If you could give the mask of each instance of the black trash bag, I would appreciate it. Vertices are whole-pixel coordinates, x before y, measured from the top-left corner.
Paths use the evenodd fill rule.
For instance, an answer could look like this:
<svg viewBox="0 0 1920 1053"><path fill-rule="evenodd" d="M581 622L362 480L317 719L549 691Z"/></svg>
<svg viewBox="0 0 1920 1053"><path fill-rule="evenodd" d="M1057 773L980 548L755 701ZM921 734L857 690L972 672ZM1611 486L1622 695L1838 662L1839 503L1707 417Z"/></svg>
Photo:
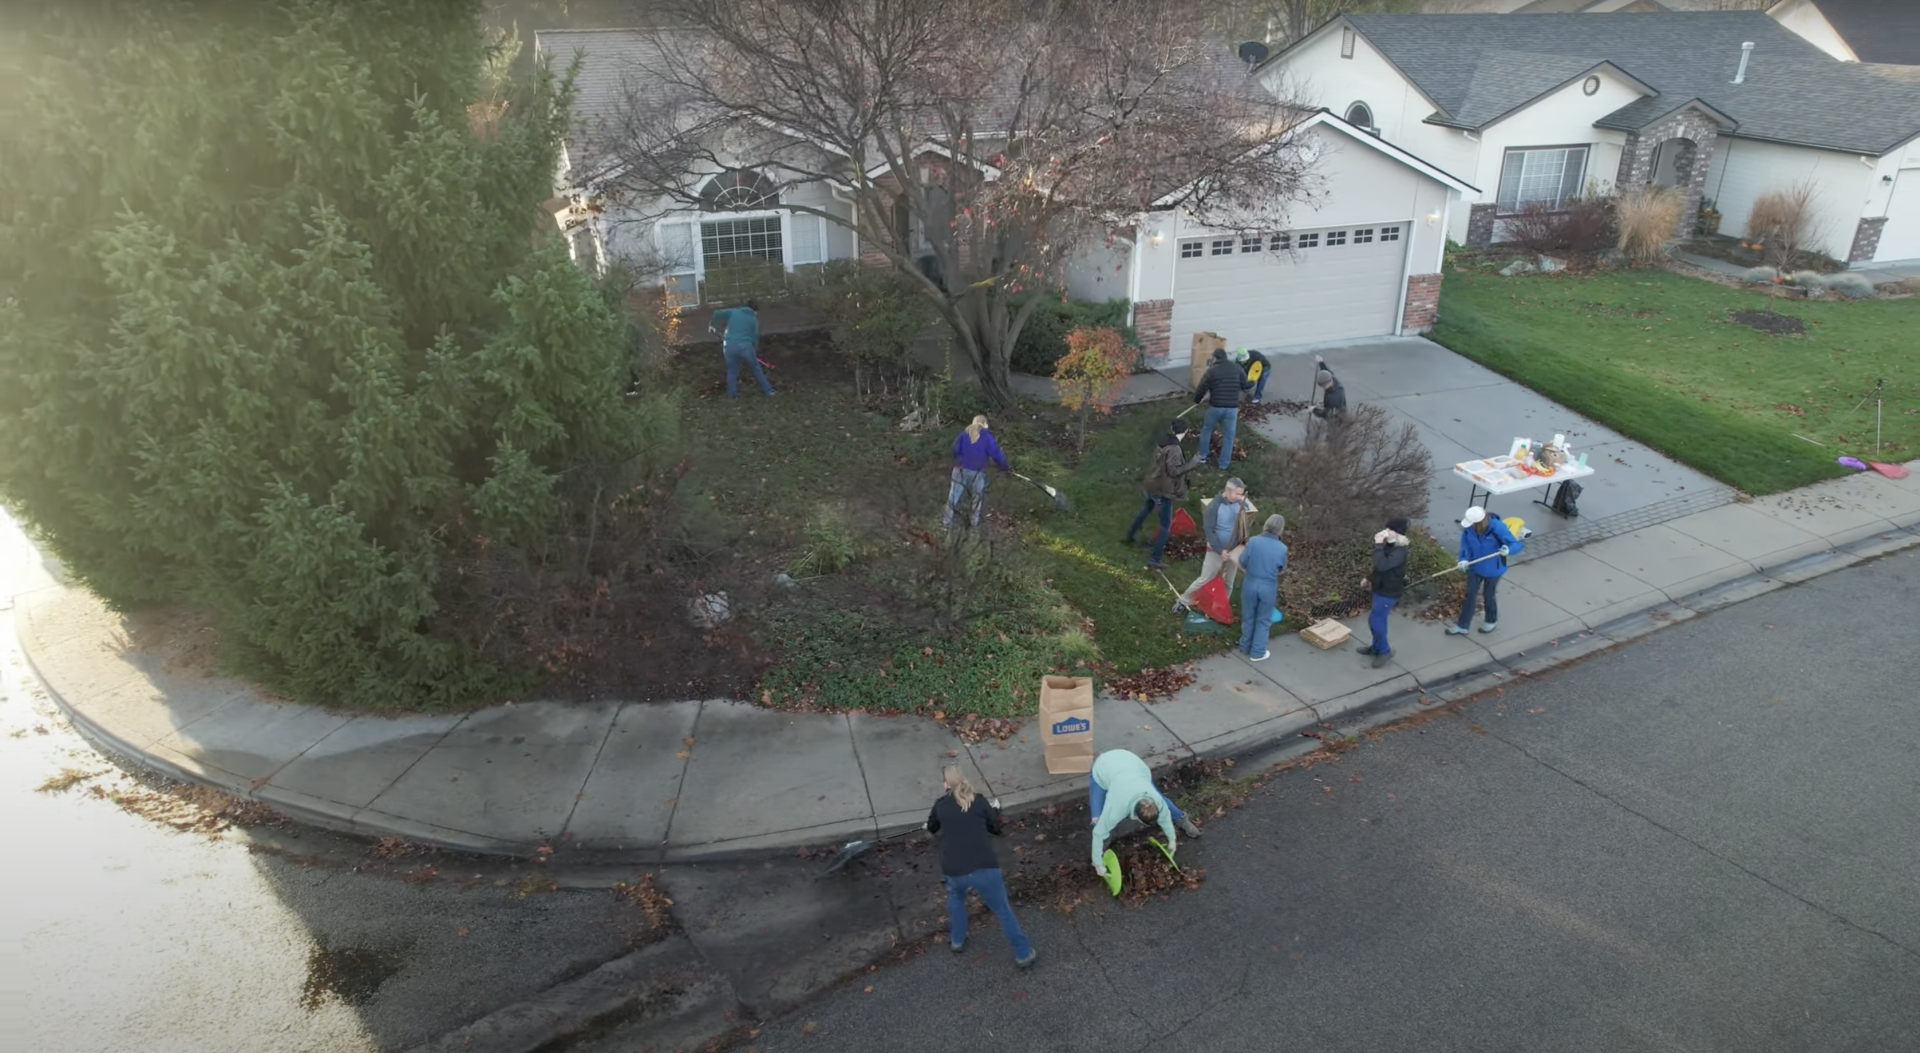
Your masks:
<svg viewBox="0 0 1920 1053"><path fill-rule="evenodd" d="M1552 505L1553 510L1562 515L1571 518L1578 518L1577 499L1584 489L1580 483L1568 481L1561 484Z"/></svg>

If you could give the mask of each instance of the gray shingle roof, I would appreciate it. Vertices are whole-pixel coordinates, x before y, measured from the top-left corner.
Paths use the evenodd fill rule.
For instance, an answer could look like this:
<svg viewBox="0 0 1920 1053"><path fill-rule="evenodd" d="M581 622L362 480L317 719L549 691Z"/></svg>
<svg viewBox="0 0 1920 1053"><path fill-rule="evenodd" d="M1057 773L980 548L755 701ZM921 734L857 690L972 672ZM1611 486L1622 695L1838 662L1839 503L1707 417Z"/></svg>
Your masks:
<svg viewBox="0 0 1920 1053"><path fill-rule="evenodd" d="M1602 60L1591 56L1562 55L1495 49L1481 53L1479 62L1458 105L1450 108L1453 121L1468 128L1478 128L1502 116L1544 93L1565 84L1601 64Z"/></svg>
<svg viewBox="0 0 1920 1053"><path fill-rule="evenodd" d="M1483 64L1493 68L1485 95L1489 100L1546 77L1547 63L1515 63L1514 52L1592 62L1608 60L1657 91L1664 102L1624 108L1602 123L1610 127L1639 127L1622 123L1644 114L1649 121L1696 97L1738 123L1733 135L1878 156L1920 132L1920 88L1829 56L1761 12L1662 12L1654 13L1495 15L1351 15L1346 18L1443 109L1446 118L1489 110L1474 95ZM1731 84L1745 40L1756 44L1744 84Z"/></svg>
<svg viewBox="0 0 1920 1053"><path fill-rule="evenodd" d="M577 54L581 61L575 80L574 120L568 139L569 160L582 165L595 154L594 139L608 132L609 122L615 121L632 96L662 104L666 96L664 82L656 71L669 68L669 52L683 65L698 58L699 38L689 31L669 29L542 30L535 35L535 52L557 72L565 72Z"/></svg>

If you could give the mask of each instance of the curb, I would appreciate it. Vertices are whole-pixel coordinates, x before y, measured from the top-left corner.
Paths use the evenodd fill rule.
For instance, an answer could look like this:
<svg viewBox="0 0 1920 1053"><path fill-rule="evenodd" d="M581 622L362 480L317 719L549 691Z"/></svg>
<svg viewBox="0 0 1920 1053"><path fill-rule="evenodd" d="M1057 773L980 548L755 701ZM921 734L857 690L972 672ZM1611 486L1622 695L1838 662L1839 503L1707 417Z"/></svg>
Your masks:
<svg viewBox="0 0 1920 1053"><path fill-rule="evenodd" d="M1857 540L1789 560L1713 586L1674 601L1660 601L1585 631L1566 645L1547 650L1539 648L1425 681L1411 671L1340 697L1312 703L1303 712L1265 721L1210 740L1198 750L1184 743L1149 761L1157 770L1198 759L1277 757L1276 764L1319 746L1297 733L1320 722L1372 726L1428 709L1412 701L1422 696L1450 704L1613 649L1666 626L1920 544L1920 523L1875 531ZM257 789L245 781L187 769L116 738L71 706L43 675L34 660L28 634L20 634L21 651L40 684L81 736L101 751L184 782L203 785L272 807L290 818L323 829L364 838L394 837L455 852L520 858L530 854L535 845L504 841L393 817L377 823L359 820L368 810L339 805L339 812L322 807L322 799ZM756 838L752 847L703 850L698 846L592 851L583 854L605 864L723 863L757 859L824 842L818 833L809 836ZM1022 811L1080 798L1078 786L1020 801ZM877 836L913 829L916 823L873 825ZM814 826L814 832L847 823Z"/></svg>

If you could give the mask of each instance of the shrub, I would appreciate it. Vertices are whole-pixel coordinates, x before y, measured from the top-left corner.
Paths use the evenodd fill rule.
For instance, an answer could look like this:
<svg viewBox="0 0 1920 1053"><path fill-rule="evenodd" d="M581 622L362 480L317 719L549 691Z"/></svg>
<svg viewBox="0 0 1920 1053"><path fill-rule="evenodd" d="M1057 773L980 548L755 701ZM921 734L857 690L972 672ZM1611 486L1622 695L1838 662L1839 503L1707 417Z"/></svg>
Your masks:
<svg viewBox="0 0 1920 1053"><path fill-rule="evenodd" d="M1814 190L1810 182L1799 181L1784 189L1769 191L1756 198L1747 219L1747 236L1763 244L1764 258L1782 271L1796 269L1814 236Z"/></svg>
<svg viewBox="0 0 1920 1053"><path fill-rule="evenodd" d="M1543 204L1531 204L1517 216L1505 221L1506 242L1536 254L1559 252L1598 254L1613 245L1615 220L1613 199L1602 197L1569 199L1560 210L1550 210Z"/></svg>
<svg viewBox="0 0 1920 1053"><path fill-rule="evenodd" d="M833 574L845 569L860 559L862 547L845 506L824 505L816 509L803 528L804 542L794 568L795 572L804 575Z"/></svg>
<svg viewBox="0 0 1920 1053"><path fill-rule="evenodd" d="M1372 532L1391 517L1422 518L1427 512L1432 460L1412 424L1394 427L1387 412L1379 406L1362 404L1347 411L1341 419L1329 422L1311 419L1306 439L1294 444L1269 448L1257 454L1270 492L1288 517L1289 534L1309 543L1334 541Z"/></svg>
<svg viewBox="0 0 1920 1053"><path fill-rule="evenodd" d="M1616 207L1619 249L1636 262L1652 262L1664 256L1673 240L1677 237L1678 224L1685 209L1685 196L1676 188L1647 186L1638 188L1620 197Z"/></svg>
<svg viewBox="0 0 1920 1053"><path fill-rule="evenodd" d="M1068 300L1046 294L1036 294L1040 299L1020 332L1011 355L1011 365L1014 370L1038 376L1052 376L1060 359L1068 353L1067 335L1077 328L1112 328L1120 331L1127 344L1138 347L1137 335L1127 323L1130 304L1125 298L1096 303Z"/></svg>
<svg viewBox="0 0 1920 1053"><path fill-rule="evenodd" d="M1078 413L1077 451L1084 455L1087 423L1093 413L1104 415L1111 412L1137 361L1137 354L1116 328L1078 328L1068 333L1069 352L1058 361L1053 377L1062 407Z"/></svg>
<svg viewBox="0 0 1920 1053"><path fill-rule="evenodd" d="M1842 272L1825 276L1823 280L1827 289L1850 299L1869 299L1875 297L1876 289L1870 279L1856 272Z"/></svg>
<svg viewBox="0 0 1920 1053"><path fill-rule="evenodd" d="M832 326L833 345L852 362L857 392L863 396L876 389L890 390L907 379L910 348L916 335L938 320L929 301L893 268L866 266L855 260L832 260L819 269L817 281L800 286L800 301L824 315Z"/></svg>

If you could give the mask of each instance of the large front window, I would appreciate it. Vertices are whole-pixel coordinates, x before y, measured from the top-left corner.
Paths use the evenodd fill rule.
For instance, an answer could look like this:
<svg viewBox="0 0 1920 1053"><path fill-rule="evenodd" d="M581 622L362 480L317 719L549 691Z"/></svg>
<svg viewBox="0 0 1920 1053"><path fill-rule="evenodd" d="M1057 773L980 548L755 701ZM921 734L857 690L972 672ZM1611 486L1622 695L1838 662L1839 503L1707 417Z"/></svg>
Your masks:
<svg viewBox="0 0 1920 1053"><path fill-rule="evenodd" d="M703 220L700 225L702 264L705 282L705 297L708 301L727 300L756 295L774 295L784 288L785 270L783 259L781 217L775 215L729 220Z"/></svg>
<svg viewBox="0 0 1920 1053"><path fill-rule="evenodd" d="M1584 146L1508 150L1505 154L1497 198L1497 211L1501 214L1516 214L1534 206L1543 206L1550 210L1559 210L1570 199L1578 196L1583 183L1588 148Z"/></svg>

